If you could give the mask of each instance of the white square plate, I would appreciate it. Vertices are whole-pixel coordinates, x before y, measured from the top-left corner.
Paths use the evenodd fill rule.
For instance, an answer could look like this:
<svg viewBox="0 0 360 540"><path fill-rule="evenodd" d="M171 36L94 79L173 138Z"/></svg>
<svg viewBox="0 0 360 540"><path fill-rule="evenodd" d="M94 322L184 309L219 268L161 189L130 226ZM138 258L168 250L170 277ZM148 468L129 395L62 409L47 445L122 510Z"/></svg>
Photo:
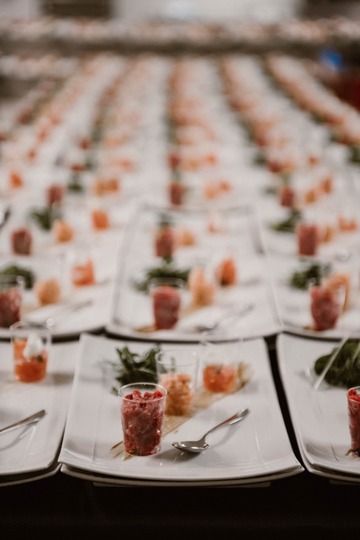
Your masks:
<svg viewBox="0 0 360 540"><path fill-rule="evenodd" d="M81 338L81 351L77 365L68 417L59 461L63 464L91 473L120 478L165 482L205 482L232 480L238 483L271 475L294 474L301 472L302 468L293 453L285 427L273 382L265 342L261 339L243 342L241 346L241 356L249 365L253 373L250 381L240 390L214 402L207 408L200 410L175 430L164 434L161 451L153 456L139 457L129 457L123 454L115 456L110 449L122 439L119 402L118 397L111 392L114 382L104 368L104 360L117 360L116 348L124 346L124 342L83 334ZM196 455L185 455L172 447L172 441L195 438L211 427L245 407L249 407L251 413L235 428L224 428L213 435L210 447L206 452ZM138 352L149 350L151 343L125 342L131 351ZM181 347L192 349L192 345L182 343Z"/></svg>
<svg viewBox="0 0 360 540"><path fill-rule="evenodd" d="M29 473L42 474L53 465L58 453L66 420L67 411L73 379L76 356L78 352L78 342L62 344L53 344L50 352L47 376L44 380L34 383L22 383L15 380L13 372L11 343L0 343L0 355L2 359L2 367L0 373L0 399L1 427L11 424L44 408L47 414L35 424L0 434L0 481L10 482L10 474L14 476L11 480L12 484L16 480L15 476L25 481Z"/></svg>
<svg viewBox="0 0 360 540"><path fill-rule="evenodd" d="M298 443L305 462L309 464L310 472L332 475L340 475L354 481L360 481L360 459L347 455L350 445L350 436L348 424L346 389L336 387L323 383L318 390L314 390L308 374L316 359L321 356L330 353L337 345L337 341L316 340L282 334L277 337L279 367Z"/></svg>

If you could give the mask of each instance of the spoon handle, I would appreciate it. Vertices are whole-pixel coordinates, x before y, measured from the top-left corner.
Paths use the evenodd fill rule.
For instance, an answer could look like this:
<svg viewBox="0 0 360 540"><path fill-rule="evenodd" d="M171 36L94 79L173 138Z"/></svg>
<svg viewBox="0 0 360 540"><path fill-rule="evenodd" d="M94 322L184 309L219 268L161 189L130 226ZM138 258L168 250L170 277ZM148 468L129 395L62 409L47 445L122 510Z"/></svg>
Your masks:
<svg viewBox="0 0 360 540"><path fill-rule="evenodd" d="M203 437L204 438L211 433L220 428L227 425L231 425L236 423L243 419L248 413L250 409L246 408L241 411L239 411L227 419L220 423L215 426L206 432Z"/></svg>
<svg viewBox="0 0 360 540"><path fill-rule="evenodd" d="M28 417L0 429L0 434L5 432L10 431L24 425L30 424L36 420L38 420L44 416L46 412L44 409L41 410Z"/></svg>

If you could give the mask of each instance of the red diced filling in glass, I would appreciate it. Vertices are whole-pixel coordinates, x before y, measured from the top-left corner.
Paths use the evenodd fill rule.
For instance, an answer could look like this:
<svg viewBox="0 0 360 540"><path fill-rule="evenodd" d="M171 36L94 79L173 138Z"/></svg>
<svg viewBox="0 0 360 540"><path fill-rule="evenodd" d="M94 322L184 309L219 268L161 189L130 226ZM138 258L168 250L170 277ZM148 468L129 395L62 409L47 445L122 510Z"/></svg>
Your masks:
<svg viewBox="0 0 360 540"><path fill-rule="evenodd" d="M156 329L170 329L174 327L178 320L181 301L181 296L179 291L173 287L166 285L155 287L152 293L153 303L154 323Z"/></svg>
<svg viewBox="0 0 360 540"><path fill-rule="evenodd" d="M158 390L141 394L137 389L131 393L126 395L122 402L121 408L125 450L130 454L141 456L151 455L157 452L160 448L164 410L164 403L163 394Z"/></svg>

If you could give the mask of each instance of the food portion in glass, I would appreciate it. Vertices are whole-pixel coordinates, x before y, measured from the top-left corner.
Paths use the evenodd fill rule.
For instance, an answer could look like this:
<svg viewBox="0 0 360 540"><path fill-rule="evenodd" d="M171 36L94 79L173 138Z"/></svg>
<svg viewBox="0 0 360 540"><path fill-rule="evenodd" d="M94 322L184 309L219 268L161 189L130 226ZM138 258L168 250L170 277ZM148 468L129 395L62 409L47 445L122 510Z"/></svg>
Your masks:
<svg viewBox="0 0 360 540"><path fill-rule="evenodd" d="M241 357L241 340L226 343L214 342L204 339L202 343L202 376L203 388L207 391L213 393L231 393L235 391L245 384L250 374L247 372L248 368Z"/></svg>
<svg viewBox="0 0 360 540"><path fill-rule="evenodd" d="M161 445L165 406L167 391L160 385L152 383L143 383L139 382L123 386L119 389L121 418L123 433L123 438L125 450L128 454L139 456L147 456L157 453L161 449Z"/></svg>
<svg viewBox="0 0 360 540"><path fill-rule="evenodd" d="M347 394L348 411L349 425L350 436L351 442L350 452L359 457L360 457L360 386L352 387L353 388L348 389Z"/></svg>
<svg viewBox="0 0 360 540"><path fill-rule="evenodd" d="M179 320L182 303L182 290L184 286L183 280L167 278L156 278L151 280L149 286L149 290L152 302L152 307L154 324L155 330L168 330L174 328Z"/></svg>
<svg viewBox="0 0 360 540"><path fill-rule="evenodd" d="M167 415L179 416L188 415L194 411L196 398L198 366L198 356L195 351L178 347L161 351L156 360L157 365L158 381L167 391L166 407L165 411Z"/></svg>
<svg viewBox="0 0 360 540"><path fill-rule="evenodd" d="M29 383L39 381L45 378L47 370L51 340L51 334L49 329L46 325L30 324L19 321L11 326L10 330L13 354L15 378L21 382Z"/></svg>
<svg viewBox="0 0 360 540"><path fill-rule="evenodd" d="M4 328L8 328L13 324L20 321L22 304L23 300L24 280L21 276L13 275L0 274L0 327Z"/></svg>

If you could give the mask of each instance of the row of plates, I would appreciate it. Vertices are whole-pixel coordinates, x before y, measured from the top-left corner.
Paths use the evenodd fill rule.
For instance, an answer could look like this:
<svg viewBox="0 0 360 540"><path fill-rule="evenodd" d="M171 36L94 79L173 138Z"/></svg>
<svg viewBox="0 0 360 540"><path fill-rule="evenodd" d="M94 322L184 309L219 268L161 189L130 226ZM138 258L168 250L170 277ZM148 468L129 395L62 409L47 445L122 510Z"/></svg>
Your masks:
<svg viewBox="0 0 360 540"><path fill-rule="evenodd" d="M187 331L185 323L193 324L194 318L186 320L173 332L155 332L141 336L132 323L147 324L150 311L150 299L134 290L129 278L141 278L145 269L159 262L153 255L152 235L158 215L151 206L140 206L129 221L122 235L113 290L109 288L107 297L102 291L93 307L92 318L87 309L62 322L56 331L58 337L71 335L81 340L68 343L54 343L48 377L41 383L23 385L13 380L10 343L0 343L5 360L2 375L1 408L5 425L45 407L48 413L37 425L2 435L1 486L45 477L58 472L89 479L98 484L133 485L265 485L274 480L301 473L304 469L292 449L276 393L264 337L277 334L279 367L303 463L310 472L344 482L358 482L360 477L357 459L347 455L349 439L345 391L325 386L316 392L307 376L309 368L317 357L331 351L335 343L324 335L315 340L283 334L271 269L274 259L259 250L252 212L245 208L226 213L227 234L210 235L204 230L208 213L193 212L177 215L177 225L185 224L198 234L199 244L177 250L175 261L180 265L192 264L201 255L203 261L210 254L224 253L224 246L237 256L241 279L230 291L223 291L215 306L198 311L196 321L222 316L222 309L252 301L253 311L237 324L227 326L214 337L220 340L226 356L226 342L240 338L241 355L251 368L253 374L249 383L235 394L225 396L172 431L165 434L161 452L155 456L126 459L124 455L115 455L111 450L122 438L118 401L111 391L113 376L104 366L107 360L116 360L116 348L127 342L137 353L145 350L151 343L160 342L165 348L175 341L182 347L200 347L201 336ZM170 445L175 439L195 437L242 407L249 407L250 415L239 427L214 435L210 449L202 455L190 457L181 454ZM100 337L89 334L100 325L109 337ZM86 290L94 300L96 287ZM106 297L109 305L99 308ZM98 313L105 317L101 324ZM106 317L110 311L111 324Z"/></svg>
<svg viewBox="0 0 360 540"><path fill-rule="evenodd" d="M277 337L278 365L290 412L292 422L303 463L299 462L291 446L272 376L266 343L262 338L239 341L239 352L252 374L248 383L235 393L221 396L208 407L200 410L182 423L168 426L165 431L160 453L146 457L128 457L121 450L122 433L118 398L113 392L115 372L108 366L117 359L117 349L127 345L134 352L141 353L149 349L152 343L130 342L84 333L78 342L53 344L48 378L38 384L22 385L13 380L10 344L0 343L3 366L0 406L3 413L2 423L7 424L45 407L46 415L37 424L1 435L0 482L2 486L25 482L49 476L59 471L69 475L90 480L99 485L205 486L210 485L266 485L270 482L301 473L306 469L314 474L345 483L360 482L359 460L348 454L350 439L347 414L346 390L323 384L318 391L314 389L309 372L316 358L333 350L334 342L281 334ZM251 412L238 427L230 427L212 434L209 450L201 454L188 456L173 448L171 443L176 440L196 438L211 427L246 406ZM201 345L179 344L180 348L197 349L201 356ZM226 356L226 342L220 346ZM162 343L164 350L170 345Z"/></svg>

